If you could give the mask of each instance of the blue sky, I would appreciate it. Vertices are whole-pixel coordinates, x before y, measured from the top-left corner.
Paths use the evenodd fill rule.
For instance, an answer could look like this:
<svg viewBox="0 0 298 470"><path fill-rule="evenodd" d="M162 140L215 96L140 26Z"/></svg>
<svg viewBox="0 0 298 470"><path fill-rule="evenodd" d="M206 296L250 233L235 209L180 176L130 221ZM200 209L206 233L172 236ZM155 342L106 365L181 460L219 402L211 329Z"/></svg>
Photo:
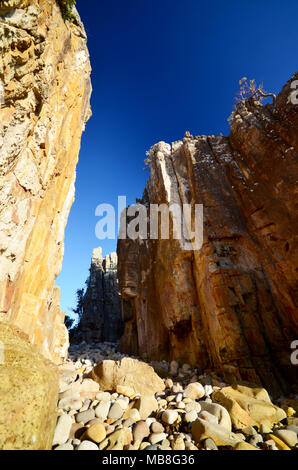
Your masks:
<svg viewBox="0 0 298 470"><path fill-rule="evenodd" d="M235 96L239 89L239 79L244 76L263 83L266 90L276 93L297 69L298 23L298 0L249 0L245 2L233 0L77 0L77 6L87 32L92 68L93 95L91 101L93 115L83 135L76 180L76 198L69 217L65 237L65 252L62 271L55 283L61 286L61 307L68 315L75 304L75 289L82 287L87 277L93 247L102 246L104 254L116 250L116 240L98 240L95 235L95 226L99 219L95 214L96 206L102 203L117 205L118 195L126 195L128 203L133 203L137 197L141 197L149 172L143 170L145 153L154 143L163 140L169 143L182 138L187 129L194 135L229 134L228 118L232 110Z"/></svg>

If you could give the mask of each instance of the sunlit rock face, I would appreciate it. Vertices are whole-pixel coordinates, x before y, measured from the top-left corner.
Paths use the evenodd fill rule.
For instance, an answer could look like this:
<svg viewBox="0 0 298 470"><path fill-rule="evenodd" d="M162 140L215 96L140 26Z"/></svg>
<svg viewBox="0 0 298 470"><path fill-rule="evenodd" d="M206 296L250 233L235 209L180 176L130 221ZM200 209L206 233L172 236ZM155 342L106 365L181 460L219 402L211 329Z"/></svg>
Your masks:
<svg viewBox="0 0 298 470"><path fill-rule="evenodd" d="M119 278L125 332L122 341L122 351L136 353L154 359L174 359L195 364L199 367L217 369L227 380L240 379L263 384L276 394L297 384L297 367L291 363L291 342L298 338L297 289L297 196L294 185L297 181L298 131L298 106L290 101L291 83L298 78L296 73L278 96L274 104L263 106L252 99L235 112L231 124L230 136L193 137L187 133L183 140L169 145L162 142L156 145L152 157L150 176L142 200L143 204L179 203L203 204L204 216L202 249L184 250L181 240L118 240Z"/></svg>
<svg viewBox="0 0 298 470"><path fill-rule="evenodd" d="M2 94L0 113L0 320L17 326L27 333L32 343L38 345L44 355L57 362L67 353L67 333L63 325L63 316L57 304L59 294L53 284L61 269L65 225L74 197L74 183L81 136L86 121L90 115L89 99L91 91L89 58L84 29L79 19L73 23L63 21L58 3L53 0L12 0L0 2L0 47L1 51L0 74Z"/></svg>
<svg viewBox="0 0 298 470"><path fill-rule="evenodd" d="M90 269L90 274L87 283L87 287L83 302L83 310L78 327L72 335L72 341L76 342L85 341L89 343L114 342L118 341L123 332L123 323L121 317L121 302L118 288L117 269L117 253L112 253L103 257L101 247L93 250Z"/></svg>

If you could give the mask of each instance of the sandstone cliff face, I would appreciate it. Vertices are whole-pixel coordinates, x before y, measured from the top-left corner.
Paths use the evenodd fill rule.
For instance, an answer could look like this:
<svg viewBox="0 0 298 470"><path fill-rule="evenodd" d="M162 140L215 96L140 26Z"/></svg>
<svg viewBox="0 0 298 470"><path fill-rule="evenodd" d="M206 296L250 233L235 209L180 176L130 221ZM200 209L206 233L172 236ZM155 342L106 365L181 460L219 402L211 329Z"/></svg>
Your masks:
<svg viewBox="0 0 298 470"><path fill-rule="evenodd" d="M297 381L297 368L290 361L290 343L298 337L297 292L297 194L294 189L297 178L298 134L298 107L289 101L290 83L298 77L296 73L278 96L275 104L263 106L252 99L234 113L230 136L193 137L188 135L181 141L169 145L162 142L156 145L152 158L150 177L141 203L179 203L204 204L204 232L203 245L200 250L184 250L179 240L118 240L119 278L125 332L122 341L122 350L156 359L173 359L194 364L203 369L210 368L217 369L228 380L247 380L257 383L261 382L274 393L286 390Z"/></svg>
<svg viewBox="0 0 298 470"><path fill-rule="evenodd" d="M27 333L32 343L38 345L44 355L56 361L65 355L67 348L67 335L63 323L63 316L58 307L59 293L53 286L62 264L64 231L69 211L74 198L75 172L83 127L90 114L89 99L91 90L90 77L90 66L84 29L78 18L76 23L64 22L56 0L7 0L0 3L0 48L1 52L0 71L1 84L4 89L4 99L0 109L0 320L17 326Z"/></svg>
<svg viewBox="0 0 298 470"><path fill-rule="evenodd" d="M100 247L93 250L93 252L90 269L90 275L87 284L87 288L83 302L83 313L78 326L73 336L75 342L84 340L88 343L113 342L118 341L123 331L123 326L121 316L121 305L120 296L118 291L117 268L117 253L112 253L104 258L102 256L102 250Z"/></svg>

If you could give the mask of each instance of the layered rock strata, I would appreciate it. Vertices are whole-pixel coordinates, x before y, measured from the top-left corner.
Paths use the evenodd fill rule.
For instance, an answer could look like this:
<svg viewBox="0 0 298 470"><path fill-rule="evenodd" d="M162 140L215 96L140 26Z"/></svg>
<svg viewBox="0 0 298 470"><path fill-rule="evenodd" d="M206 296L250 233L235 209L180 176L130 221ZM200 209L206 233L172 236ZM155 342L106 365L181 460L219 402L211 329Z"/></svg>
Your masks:
<svg viewBox="0 0 298 470"><path fill-rule="evenodd" d="M0 320L17 326L27 334L31 342L37 345L45 356L59 363L67 349L67 335L63 323L63 316L57 304L58 290L52 286L61 269L65 225L74 197L75 174L82 132L86 121L90 115L89 99L91 90L90 77L90 66L85 33L78 16L73 23L63 20L58 3L54 0L7 0L0 3L0 48L1 52L0 71L1 88L0 129Z"/></svg>
<svg viewBox="0 0 298 470"><path fill-rule="evenodd" d="M149 220L149 204L203 204L203 246L185 250L185 239L118 239L119 279L125 332L122 341L122 350L153 359L172 359L193 364L202 369L211 368L219 371L227 381L242 380L264 385L275 395L297 385L297 366L291 363L291 343L298 338L297 291L297 204L298 108L291 96L291 85L298 77L296 73L285 86L273 104L262 105L252 98L238 106L233 116L230 135L226 137L221 135L194 137L187 133L184 139L170 145L163 142L158 143L151 153L150 175L141 203L147 207Z"/></svg>
<svg viewBox="0 0 298 470"><path fill-rule="evenodd" d="M76 342L84 340L88 343L113 342L118 341L123 331L123 325L121 317L121 305L120 296L118 290L117 267L117 255L115 252L102 258L102 250L100 247L93 250L89 277L87 281L87 288L83 302L83 312L78 326L72 338Z"/></svg>

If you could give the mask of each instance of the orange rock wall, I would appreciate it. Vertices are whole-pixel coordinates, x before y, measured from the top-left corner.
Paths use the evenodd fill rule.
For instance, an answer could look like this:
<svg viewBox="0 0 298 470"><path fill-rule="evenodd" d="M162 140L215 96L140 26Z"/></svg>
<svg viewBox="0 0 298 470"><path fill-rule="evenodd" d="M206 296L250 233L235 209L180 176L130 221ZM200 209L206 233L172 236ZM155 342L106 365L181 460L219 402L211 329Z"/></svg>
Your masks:
<svg viewBox="0 0 298 470"><path fill-rule="evenodd" d="M0 76L4 90L4 99L0 110L0 321L13 324L22 329L29 337L32 343L39 345L44 355L58 362L66 354L68 337L63 323L64 315L60 311L58 290L52 286L62 266L64 230L74 197L74 185L81 135L90 113L89 99L91 91L89 58L84 29L79 19L73 23L63 21L58 3L54 0L10 0L0 2L0 47L1 51Z"/></svg>
<svg viewBox="0 0 298 470"><path fill-rule="evenodd" d="M253 100L238 108L233 117L230 136L193 137L188 135L181 141L169 145L162 142L156 145L152 157L150 176L143 197L143 204L178 203L204 204L204 232L203 245L200 250L184 251L179 240L118 240L119 278L125 332L122 341L122 350L155 359L174 359L196 365L202 369L210 368L218 370L227 380L246 380L263 384L277 394L297 385L297 367L290 362L291 342L298 338L297 291L297 202L298 106L289 101L291 82L298 78L297 73L285 86L274 104L264 106Z"/></svg>

